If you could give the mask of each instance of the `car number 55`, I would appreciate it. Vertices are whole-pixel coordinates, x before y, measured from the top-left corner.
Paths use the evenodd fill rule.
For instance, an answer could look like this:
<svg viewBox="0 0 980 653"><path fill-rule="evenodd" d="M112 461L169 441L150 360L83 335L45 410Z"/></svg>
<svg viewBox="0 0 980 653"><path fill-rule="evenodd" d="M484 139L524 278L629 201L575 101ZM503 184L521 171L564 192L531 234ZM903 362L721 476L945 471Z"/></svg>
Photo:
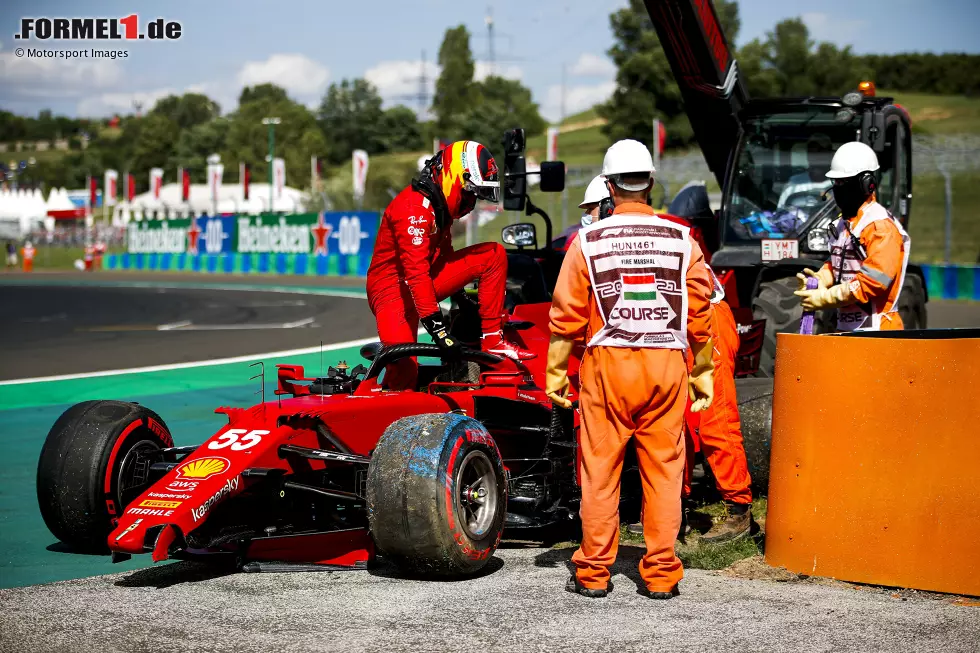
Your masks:
<svg viewBox="0 0 980 653"><path fill-rule="evenodd" d="M248 449L260 443L263 435L268 435L271 431L265 430L229 429L218 436L217 440L212 441L208 445L208 449L217 450L229 447L234 451L240 451Z"/></svg>

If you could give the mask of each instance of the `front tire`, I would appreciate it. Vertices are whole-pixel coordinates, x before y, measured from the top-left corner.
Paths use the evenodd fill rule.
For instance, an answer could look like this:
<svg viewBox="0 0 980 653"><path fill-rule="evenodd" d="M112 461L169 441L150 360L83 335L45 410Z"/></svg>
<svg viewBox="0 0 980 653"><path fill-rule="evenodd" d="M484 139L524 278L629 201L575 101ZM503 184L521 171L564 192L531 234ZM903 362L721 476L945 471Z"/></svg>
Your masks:
<svg viewBox="0 0 980 653"><path fill-rule="evenodd" d="M37 474L37 495L42 518L53 535L79 552L108 553L107 538L127 504L140 495L149 483L149 467L156 451L173 446L173 439L163 420L153 411L134 403L106 400L81 402L65 411L50 430L41 452Z"/></svg>
<svg viewBox="0 0 980 653"><path fill-rule="evenodd" d="M476 573L484 567L497 548L503 529L507 503L506 479L499 451L490 433L477 420L456 414L423 414L400 419L387 428L372 455L367 482L368 517L373 538L380 551L401 569L410 573L446 577L463 577Z"/></svg>

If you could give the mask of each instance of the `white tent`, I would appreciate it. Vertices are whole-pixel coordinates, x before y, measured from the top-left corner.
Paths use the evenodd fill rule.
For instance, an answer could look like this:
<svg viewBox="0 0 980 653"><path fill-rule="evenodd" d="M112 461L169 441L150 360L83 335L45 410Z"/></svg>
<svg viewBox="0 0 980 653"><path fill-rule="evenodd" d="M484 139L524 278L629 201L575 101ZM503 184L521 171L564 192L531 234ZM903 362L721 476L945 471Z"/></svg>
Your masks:
<svg viewBox="0 0 980 653"><path fill-rule="evenodd" d="M251 184L249 201L244 200L241 184L224 184L220 187L216 207L212 204L209 187L205 184L191 184L189 202L183 202L181 198L181 184L172 183L162 186L158 200L149 192L135 196L132 202L119 202L113 210L113 225L124 225L132 219L185 217L190 215L233 213L240 214L255 214L270 212L269 184ZM271 210L277 212L297 213L305 210L307 197L301 190L285 186L280 196L274 197Z"/></svg>
<svg viewBox="0 0 980 653"><path fill-rule="evenodd" d="M43 223L46 215L46 203L39 189L18 189L14 191L8 190L0 191L0 229L6 237L23 237L39 224Z"/></svg>

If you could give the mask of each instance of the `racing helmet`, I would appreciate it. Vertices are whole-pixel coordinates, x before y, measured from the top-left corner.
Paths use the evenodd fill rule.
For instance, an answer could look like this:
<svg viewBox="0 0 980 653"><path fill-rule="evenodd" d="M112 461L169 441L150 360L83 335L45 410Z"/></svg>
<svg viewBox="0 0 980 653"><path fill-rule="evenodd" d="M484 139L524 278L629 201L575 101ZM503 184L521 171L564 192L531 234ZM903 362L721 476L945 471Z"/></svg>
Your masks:
<svg viewBox="0 0 980 653"><path fill-rule="evenodd" d="M475 141L456 141L444 149L441 154L441 164L437 181L445 199L449 212L454 219L462 217L472 211L477 199L497 203L499 195L498 167L488 148Z"/></svg>

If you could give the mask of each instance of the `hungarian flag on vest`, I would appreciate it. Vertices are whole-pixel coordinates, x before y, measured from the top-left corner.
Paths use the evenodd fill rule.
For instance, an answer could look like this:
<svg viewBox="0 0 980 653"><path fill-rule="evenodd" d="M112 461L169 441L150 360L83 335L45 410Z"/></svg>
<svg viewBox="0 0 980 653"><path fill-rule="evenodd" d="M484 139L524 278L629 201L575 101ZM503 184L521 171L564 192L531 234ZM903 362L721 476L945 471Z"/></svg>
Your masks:
<svg viewBox="0 0 980 653"><path fill-rule="evenodd" d="M638 301L657 300L656 276L650 272L648 274L625 274L622 276L623 290L623 298L626 300Z"/></svg>

